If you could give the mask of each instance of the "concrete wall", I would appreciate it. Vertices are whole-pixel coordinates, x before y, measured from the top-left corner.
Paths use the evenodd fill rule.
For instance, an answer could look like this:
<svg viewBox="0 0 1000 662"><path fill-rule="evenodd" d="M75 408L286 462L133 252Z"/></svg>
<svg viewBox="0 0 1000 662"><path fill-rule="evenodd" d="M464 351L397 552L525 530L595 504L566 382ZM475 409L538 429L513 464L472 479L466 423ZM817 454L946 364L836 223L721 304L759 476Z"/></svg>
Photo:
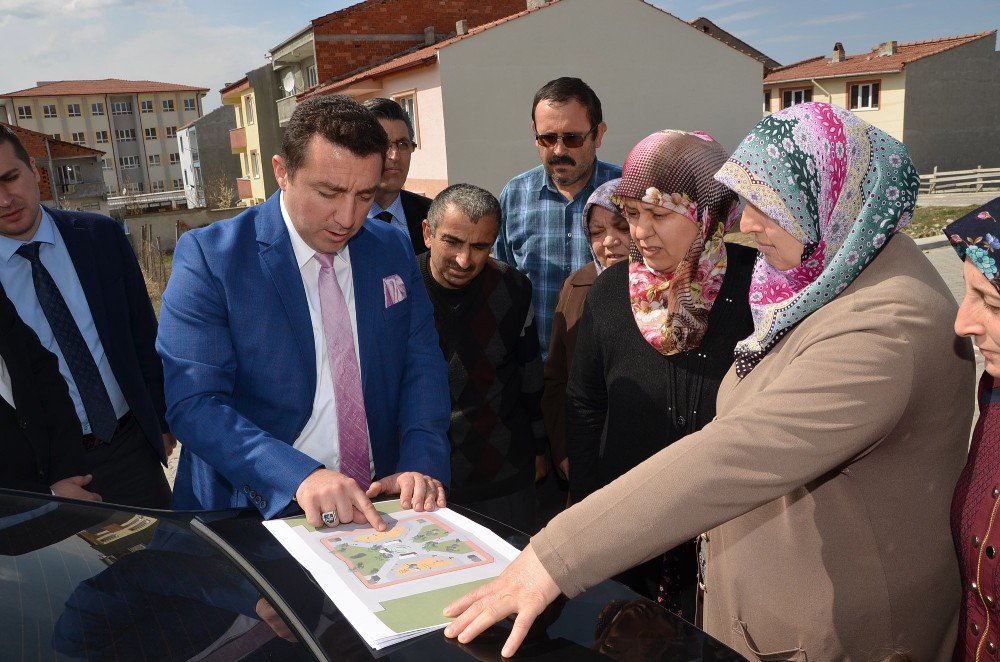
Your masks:
<svg viewBox="0 0 1000 662"><path fill-rule="evenodd" d="M986 37L907 65L906 112L903 139L918 170L928 174L936 166L941 170L963 170L977 167L1000 167L1000 54L995 49L995 37Z"/></svg>
<svg viewBox="0 0 1000 662"><path fill-rule="evenodd" d="M234 217L244 210L238 209L212 210L203 209L170 211L127 217L126 222L130 241L134 249L138 250L141 232L140 227L144 225L151 226L153 239L159 237L161 248L165 251L172 251L176 244L176 237L187 230L205 226L217 221Z"/></svg>
<svg viewBox="0 0 1000 662"><path fill-rule="evenodd" d="M411 156L411 165L405 188L410 191L432 197L449 185L440 74L436 64L409 70L383 78L381 92L364 95L359 100L376 97L396 98L409 94L416 94L415 108L417 117L415 129L415 140L418 146Z"/></svg>
<svg viewBox="0 0 1000 662"><path fill-rule="evenodd" d="M447 169L450 182L466 181L483 186L497 194L511 177L540 163L530 124L531 99L544 83L559 76L578 76L589 83L601 99L608 130L598 157L619 164L638 141L654 131L666 128L709 131L726 149L732 150L761 117L761 64L665 12L638 0L565 0L446 47L439 52L444 118L447 128Z"/></svg>
<svg viewBox="0 0 1000 662"><path fill-rule="evenodd" d="M197 145L202 179L204 183L206 204L211 206L216 203L212 191L213 187L217 187L220 178L235 189L235 180L242 175L239 156L232 153L229 136L229 131L235 127L235 112L233 106L220 106L199 120L195 125L197 132Z"/></svg>

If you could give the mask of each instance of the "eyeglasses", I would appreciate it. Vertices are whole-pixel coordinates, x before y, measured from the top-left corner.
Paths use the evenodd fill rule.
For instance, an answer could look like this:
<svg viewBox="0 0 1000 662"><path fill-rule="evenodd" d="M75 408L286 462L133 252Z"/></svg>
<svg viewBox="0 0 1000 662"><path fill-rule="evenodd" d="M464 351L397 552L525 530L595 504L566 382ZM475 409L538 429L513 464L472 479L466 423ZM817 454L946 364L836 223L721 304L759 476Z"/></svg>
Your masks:
<svg viewBox="0 0 1000 662"><path fill-rule="evenodd" d="M415 149L416 145L413 141L404 138L390 143L386 153L391 153L395 151L400 154L404 154L409 153Z"/></svg>
<svg viewBox="0 0 1000 662"><path fill-rule="evenodd" d="M535 139L537 143L543 147L550 148L555 146L557 142L561 140L564 146L568 148L578 148L582 146L589 136L595 135L598 127L596 126L586 133L564 133L560 134L556 133L535 134Z"/></svg>

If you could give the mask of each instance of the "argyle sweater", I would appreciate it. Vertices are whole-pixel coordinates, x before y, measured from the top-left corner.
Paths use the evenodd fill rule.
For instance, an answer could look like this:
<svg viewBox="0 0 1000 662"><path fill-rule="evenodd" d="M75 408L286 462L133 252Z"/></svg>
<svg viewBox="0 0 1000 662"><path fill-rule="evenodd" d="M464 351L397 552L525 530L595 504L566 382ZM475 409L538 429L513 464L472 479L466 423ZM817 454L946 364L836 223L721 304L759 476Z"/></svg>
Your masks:
<svg viewBox="0 0 1000 662"><path fill-rule="evenodd" d="M460 504L505 496L531 485L534 479L535 455L545 453L546 440L540 405L543 383L543 368L531 297L531 284L525 276L508 265L489 258L482 272L464 288L457 290L442 287L432 278L426 252L417 258L434 309L436 325L445 359L448 363L452 408L450 430L452 478L449 499Z"/></svg>

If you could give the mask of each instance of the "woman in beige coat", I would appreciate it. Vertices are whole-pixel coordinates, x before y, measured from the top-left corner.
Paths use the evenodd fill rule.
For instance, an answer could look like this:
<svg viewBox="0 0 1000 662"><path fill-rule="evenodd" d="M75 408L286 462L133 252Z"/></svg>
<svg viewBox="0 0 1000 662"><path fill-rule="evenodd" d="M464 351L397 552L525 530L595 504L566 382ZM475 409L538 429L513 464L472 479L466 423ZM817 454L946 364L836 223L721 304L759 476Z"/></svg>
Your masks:
<svg viewBox="0 0 1000 662"><path fill-rule="evenodd" d="M445 613L458 617L445 633L467 642L500 618L518 614L503 654L513 654L536 615L562 592L571 597L610 576L707 530L704 629L751 660L871 660L899 650L921 660L949 660L955 640L960 581L948 523L951 492L964 462L968 442L974 377L970 346L949 333L956 305L947 287L913 242L897 231L910 220L919 181L902 144L843 109L814 102L795 106L763 119L716 176L748 201L740 228L754 235L761 253L749 292L756 331L736 347L736 363L720 387L716 421L670 446L613 483L554 519L500 578L452 604Z"/></svg>

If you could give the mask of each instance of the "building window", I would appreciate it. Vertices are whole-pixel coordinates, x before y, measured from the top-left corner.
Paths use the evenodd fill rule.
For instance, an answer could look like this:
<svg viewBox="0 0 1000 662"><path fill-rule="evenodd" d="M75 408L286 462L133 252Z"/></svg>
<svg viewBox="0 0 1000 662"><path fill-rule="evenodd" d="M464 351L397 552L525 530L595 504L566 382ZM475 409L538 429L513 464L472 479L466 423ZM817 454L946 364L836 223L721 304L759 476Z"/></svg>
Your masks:
<svg viewBox="0 0 1000 662"><path fill-rule="evenodd" d="M164 184L163 180L157 180L151 182L151 192L164 192Z"/></svg>
<svg viewBox="0 0 1000 662"><path fill-rule="evenodd" d="M166 138L176 138L177 134L177 126L168 126L165 130L166 134Z"/></svg>
<svg viewBox="0 0 1000 662"><path fill-rule="evenodd" d="M763 94L763 109L764 113L771 113L771 91L765 91Z"/></svg>
<svg viewBox="0 0 1000 662"><path fill-rule="evenodd" d="M67 115L70 117L81 117L82 115L81 108L80 104L67 104Z"/></svg>
<svg viewBox="0 0 1000 662"><path fill-rule="evenodd" d="M185 169L185 171L183 171L183 175L184 183L187 184L188 182L188 173Z"/></svg>
<svg viewBox="0 0 1000 662"><path fill-rule="evenodd" d="M170 99L164 99L162 103L163 112L175 112L175 107L174 100Z"/></svg>
<svg viewBox="0 0 1000 662"><path fill-rule="evenodd" d="M56 104L47 104L43 106L43 118L57 118Z"/></svg>
<svg viewBox="0 0 1000 662"><path fill-rule="evenodd" d="M311 66L307 67L306 73L307 77L307 87L312 87L318 84L318 80L317 69L316 64Z"/></svg>
<svg viewBox="0 0 1000 662"><path fill-rule="evenodd" d="M18 106L17 111L19 119L32 119L32 110L30 106Z"/></svg>
<svg viewBox="0 0 1000 662"><path fill-rule="evenodd" d="M879 106L880 82L875 81L871 82L850 84L850 110L877 110Z"/></svg>
<svg viewBox="0 0 1000 662"><path fill-rule="evenodd" d="M142 113L153 113L153 102L150 100L144 100L140 102L140 109Z"/></svg>
<svg viewBox="0 0 1000 662"><path fill-rule="evenodd" d="M117 142L127 142L136 140L136 134L135 129L117 129L115 132Z"/></svg>
<svg viewBox="0 0 1000 662"><path fill-rule="evenodd" d="M181 179L173 179L172 182L172 189L177 190L183 189L183 185Z"/></svg>
<svg viewBox="0 0 1000 662"><path fill-rule="evenodd" d="M782 91L782 108L786 108L798 104L812 101L812 87L808 88L785 90Z"/></svg>
<svg viewBox="0 0 1000 662"><path fill-rule="evenodd" d="M67 165L61 166L57 170L60 183L65 184L77 184L82 181L81 174L81 167L78 165Z"/></svg>
<svg viewBox="0 0 1000 662"><path fill-rule="evenodd" d="M184 151L185 148L184 143L184 137L182 136L178 136L179 145L180 151Z"/></svg>
<svg viewBox="0 0 1000 662"><path fill-rule="evenodd" d="M79 145L84 145L86 142L86 137L84 132L72 132L72 142Z"/></svg>
<svg viewBox="0 0 1000 662"><path fill-rule="evenodd" d="M254 124L255 120L253 101L253 95L248 95L245 97L246 107L246 114L247 124L250 125Z"/></svg>
<svg viewBox="0 0 1000 662"><path fill-rule="evenodd" d="M183 100L184 106L184 111L188 112L192 112L196 110L196 100L193 98L186 98Z"/></svg>
<svg viewBox="0 0 1000 662"><path fill-rule="evenodd" d="M61 141L61 133L55 133L51 134L53 139L59 141Z"/></svg>
<svg viewBox="0 0 1000 662"><path fill-rule="evenodd" d="M96 142L101 144L105 144L109 142L109 132L106 130L96 131Z"/></svg>
<svg viewBox="0 0 1000 662"><path fill-rule="evenodd" d="M260 177L260 172L258 152L256 151L250 151L250 156L252 173L252 177L256 179Z"/></svg>
<svg viewBox="0 0 1000 662"><path fill-rule="evenodd" d="M109 158L102 158L102 170L107 171L111 171L113 168L113 159Z"/></svg>
<svg viewBox="0 0 1000 662"><path fill-rule="evenodd" d="M148 155L149 166L161 166L161 155L157 154Z"/></svg>
<svg viewBox="0 0 1000 662"><path fill-rule="evenodd" d="M91 109L92 111L92 116L104 116L105 112L103 103L97 102L99 103L92 103Z"/></svg>
<svg viewBox="0 0 1000 662"><path fill-rule="evenodd" d="M157 140L157 131L156 127L150 127L144 129L144 136L146 140Z"/></svg>
<svg viewBox="0 0 1000 662"><path fill-rule="evenodd" d="M415 142L420 143L419 137L419 131L416 108L416 99L415 92L399 96L393 98L403 109L409 117L413 129Z"/></svg>
<svg viewBox="0 0 1000 662"><path fill-rule="evenodd" d="M123 169L138 169L139 167L138 156L124 156L119 158L119 166Z"/></svg>
<svg viewBox="0 0 1000 662"><path fill-rule="evenodd" d="M132 115L132 106L130 101L120 101L118 102L112 102L111 107L112 115Z"/></svg>
<svg viewBox="0 0 1000 662"><path fill-rule="evenodd" d="M169 153L169 161L170 165L176 165L180 163L180 153Z"/></svg>

